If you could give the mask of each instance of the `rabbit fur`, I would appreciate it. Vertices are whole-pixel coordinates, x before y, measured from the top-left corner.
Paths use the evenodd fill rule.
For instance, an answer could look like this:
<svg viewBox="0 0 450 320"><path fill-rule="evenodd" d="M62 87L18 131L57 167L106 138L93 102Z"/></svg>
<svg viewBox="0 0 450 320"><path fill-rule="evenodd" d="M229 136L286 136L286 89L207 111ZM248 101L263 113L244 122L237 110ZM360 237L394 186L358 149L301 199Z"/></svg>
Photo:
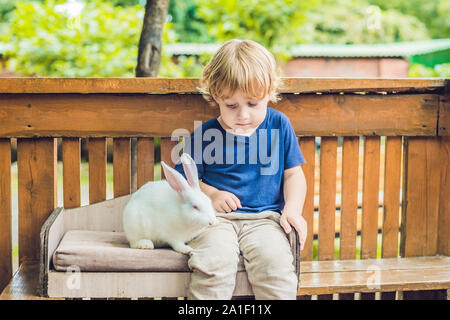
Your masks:
<svg viewBox="0 0 450 320"><path fill-rule="evenodd" d="M123 226L125 234L131 248L151 249L168 245L178 252L188 254L193 249L185 244L196 237L203 229L216 222L216 213L212 205L211 199L200 190L197 169L195 162L186 152L180 158L187 180L177 171L161 161L166 180L147 182L132 195L123 212Z"/></svg>

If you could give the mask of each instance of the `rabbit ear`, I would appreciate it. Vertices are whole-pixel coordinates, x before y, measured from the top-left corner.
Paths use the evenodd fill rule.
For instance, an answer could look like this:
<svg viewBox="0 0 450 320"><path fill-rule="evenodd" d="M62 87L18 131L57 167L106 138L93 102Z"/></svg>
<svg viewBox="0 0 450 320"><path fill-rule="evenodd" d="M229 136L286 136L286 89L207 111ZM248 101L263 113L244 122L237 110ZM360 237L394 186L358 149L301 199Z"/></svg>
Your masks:
<svg viewBox="0 0 450 320"><path fill-rule="evenodd" d="M173 189L178 192L181 197L184 198L184 193L190 189L190 187L184 178L179 172L174 169L170 167L163 161L161 161L161 165L162 167L167 181L171 187Z"/></svg>
<svg viewBox="0 0 450 320"><path fill-rule="evenodd" d="M194 160L193 160L189 154L185 153L183 153L180 158L182 163L187 180L190 186L196 189L200 189L199 184L197 167Z"/></svg>

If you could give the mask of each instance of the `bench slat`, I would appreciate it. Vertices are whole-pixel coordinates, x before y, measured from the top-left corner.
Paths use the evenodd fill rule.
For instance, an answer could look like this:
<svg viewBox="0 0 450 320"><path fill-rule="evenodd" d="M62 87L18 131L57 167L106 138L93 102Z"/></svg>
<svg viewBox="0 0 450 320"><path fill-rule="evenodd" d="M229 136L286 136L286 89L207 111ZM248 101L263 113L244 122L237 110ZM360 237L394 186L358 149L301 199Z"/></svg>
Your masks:
<svg viewBox="0 0 450 320"><path fill-rule="evenodd" d="M63 175L63 182L64 208L70 208L79 207L81 203L81 182L80 178L81 174L80 169L80 163L81 149L80 138L76 138L64 137L62 141Z"/></svg>
<svg viewBox="0 0 450 320"><path fill-rule="evenodd" d="M438 256L430 257L373 259L332 261L310 261L301 263L301 280L298 295L342 293L361 292L421 290L450 289L450 257ZM12 280L0 296L0 300L19 299L43 299L37 296L38 289L39 260L24 261ZM91 276L95 279L95 273L84 273ZM128 273L122 273L125 278ZM115 274L120 278L120 273ZM66 274L61 271L61 275Z"/></svg>
<svg viewBox="0 0 450 320"><path fill-rule="evenodd" d="M314 231L313 233L314 207L314 190L315 186L314 183L315 179L314 175L315 167L315 137L300 137L300 148L305 159L306 163L301 166L304 173L307 187L307 190L302 215L307 223L307 236L304 248L301 252L301 261L309 261L313 259L313 239Z"/></svg>
<svg viewBox="0 0 450 320"><path fill-rule="evenodd" d="M154 181L154 138L150 137L151 138L137 138L137 187L138 189L144 184L149 181Z"/></svg>
<svg viewBox="0 0 450 320"><path fill-rule="evenodd" d="M106 138L96 138L90 137L88 143L89 171L89 204L100 202L106 199L106 160L107 162L106 154Z"/></svg>
<svg viewBox="0 0 450 320"><path fill-rule="evenodd" d="M382 246L382 258L397 257L398 251L400 205L401 171L402 141L402 137L386 137L385 150L385 161L384 184L384 212L383 223Z"/></svg>
<svg viewBox="0 0 450 320"><path fill-rule="evenodd" d="M336 195L336 177L337 155L337 137L322 137L321 141L320 158L320 186L319 209L319 233L318 256L319 260L334 260L335 221Z"/></svg>
<svg viewBox="0 0 450 320"><path fill-rule="evenodd" d="M357 213L358 205L357 201L358 193L358 179L359 157L359 137L344 137L343 140L342 163L342 189L341 193L342 197L340 223L340 259L355 259L356 253L357 219Z"/></svg>
<svg viewBox="0 0 450 320"><path fill-rule="evenodd" d="M124 195L130 194L131 188L131 142L130 138L113 138L113 174L114 198Z"/></svg>

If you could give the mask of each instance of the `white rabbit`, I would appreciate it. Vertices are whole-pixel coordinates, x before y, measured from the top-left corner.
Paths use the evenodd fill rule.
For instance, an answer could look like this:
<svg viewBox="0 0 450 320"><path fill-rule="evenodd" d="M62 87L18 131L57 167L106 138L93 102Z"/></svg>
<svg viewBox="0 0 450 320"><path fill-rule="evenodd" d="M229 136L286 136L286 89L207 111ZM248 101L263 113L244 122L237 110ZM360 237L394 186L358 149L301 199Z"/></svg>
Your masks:
<svg viewBox="0 0 450 320"><path fill-rule="evenodd" d="M181 160L187 180L176 170L168 166L161 160L161 164L165 174L166 180L147 182L132 195L123 212L123 228L131 248L151 249L168 245L180 253L187 254L193 249L185 244L195 237L206 227L216 222L216 214L210 198L202 192L199 186L197 168L195 162L187 153L183 153Z"/></svg>

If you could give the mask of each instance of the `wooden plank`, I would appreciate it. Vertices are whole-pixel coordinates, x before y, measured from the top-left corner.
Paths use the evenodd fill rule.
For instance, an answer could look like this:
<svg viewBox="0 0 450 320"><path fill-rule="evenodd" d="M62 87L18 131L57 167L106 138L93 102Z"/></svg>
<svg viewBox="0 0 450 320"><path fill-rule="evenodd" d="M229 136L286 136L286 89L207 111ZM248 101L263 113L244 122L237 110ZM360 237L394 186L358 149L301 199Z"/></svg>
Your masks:
<svg viewBox="0 0 450 320"><path fill-rule="evenodd" d="M144 184L149 181L154 181L154 138L138 138L137 141L137 188L139 188Z"/></svg>
<svg viewBox="0 0 450 320"><path fill-rule="evenodd" d="M165 93L198 93L199 79L195 78L82 78L60 78L54 77L48 78L0 78L0 93L98 93ZM413 92L419 92L441 90L445 87L445 80L433 78L429 79L418 79L398 78L388 79L366 78L304 78L284 77L283 85L280 89L281 92L300 92L304 93L315 92L343 92L348 91L381 92L388 91L400 92L404 91Z"/></svg>
<svg viewBox="0 0 450 320"><path fill-rule="evenodd" d="M310 261L301 263L302 270L298 294L303 295L354 292L386 291L405 290L434 290L450 288L450 257L421 257L417 258L351 260L335 261ZM43 299L37 296L38 288L39 260L25 261L10 283L0 296L0 300ZM115 278L124 280L128 277L138 277L143 274L141 279L146 278L145 273L113 273ZM379 282L369 282L369 277L373 277L373 271L368 270L368 266L377 266ZM89 281L99 281L97 275L102 275L106 273L82 273ZM189 273L172 273L175 279L182 281L188 279ZM379 285L379 289L366 285L369 284ZM63 272L58 272L63 278L68 275ZM182 292L185 288L178 286ZM98 288L106 288L101 284Z"/></svg>
<svg viewBox="0 0 450 320"><path fill-rule="evenodd" d="M439 98L439 107L438 128L438 135L441 136L450 136L450 81L447 79L446 81L449 92L445 95L440 95Z"/></svg>
<svg viewBox="0 0 450 320"><path fill-rule="evenodd" d="M438 254L441 254L449 256L450 254L450 184L450 137L441 137L440 142L440 175L441 179L440 184L439 210L438 249Z"/></svg>
<svg viewBox="0 0 450 320"><path fill-rule="evenodd" d="M175 154L171 154L175 151L174 147L178 144L178 141L172 141L170 137L161 137L161 160L165 162L168 165L173 168L175 166L177 159ZM165 177L164 173L161 167L161 179L165 179Z"/></svg>
<svg viewBox="0 0 450 320"><path fill-rule="evenodd" d="M114 197L130 194L131 190L131 143L130 138L113 138L113 171L114 175L113 179L114 185Z"/></svg>
<svg viewBox="0 0 450 320"><path fill-rule="evenodd" d="M438 218L439 204L440 174L440 147L438 138L414 137L409 137L407 149L407 166L406 173L407 177L406 188L406 198L407 204L402 216L403 226L402 239L403 247L402 256L408 257L412 256L433 255L437 253Z"/></svg>
<svg viewBox="0 0 450 320"><path fill-rule="evenodd" d="M20 95L12 94L0 96L0 137L31 137L35 136L74 137L144 137L171 136L174 130L183 128L189 132L193 131L195 121L206 121L218 116L220 110L209 107L201 95L181 95L175 94L159 95L75 94L28 94ZM288 116L298 136L346 136L375 135L435 136L437 132L437 122L439 106L439 96L435 94L369 95L307 95L285 94L282 100L277 103L276 108Z"/></svg>
<svg viewBox="0 0 450 320"><path fill-rule="evenodd" d="M302 165L302 169L304 173L306 182L307 188L303 210L302 216L305 220L307 224L307 236L303 251L301 251L301 261L308 261L313 259L313 238L314 234L313 230L314 208L314 179L315 157L315 137L301 137L299 142L302 153L305 159L306 163Z"/></svg>
<svg viewBox="0 0 450 320"><path fill-rule="evenodd" d="M330 272L341 273L359 271L369 271L370 266L371 268L385 271L394 270L429 270L430 273L434 269L440 269L446 266L450 267L450 257L442 256L424 256L420 257L398 258L367 259L359 260L309 261L305 261L301 262L301 272L307 274L312 273L316 274L321 273L332 273Z"/></svg>
<svg viewBox="0 0 450 320"><path fill-rule="evenodd" d="M64 137L62 140L62 149L63 171L63 184L64 206L66 208L71 208L81 206L81 185L80 174L81 168L80 159L81 153L80 138L74 138Z"/></svg>
<svg viewBox="0 0 450 320"><path fill-rule="evenodd" d="M422 95L418 94L386 95L304 95L286 94L277 104L277 109L283 112L288 116L297 135L313 136L371 136L375 135L382 136L394 136L405 135L420 136L436 136L437 117L439 106L439 100L437 95Z"/></svg>
<svg viewBox="0 0 450 320"><path fill-rule="evenodd" d="M0 292L5 288L12 276L12 245L11 238L12 234L11 227L11 143L10 139L0 139L0 218Z"/></svg>
<svg viewBox="0 0 450 320"><path fill-rule="evenodd" d="M397 257L398 253L399 226L400 210L400 195L402 144L402 137L386 137L385 160L384 185L384 209L382 239L382 258Z"/></svg>
<svg viewBox="0 0 450 320"><path fill-rule="evenodd" d="M400 201L402 148L402 137L386 137L385 148L385 161L384 184L384 190L383 194L384 198L384 205L382 233L382 252L381 254L383 258L398 257L398 251L399 229L400 207ZM381 293L381 300L395 300L396 292L385 292Z"/></svg>
<svg viewBox="0 0 450 320"><path fill-rule="evenodd" d="M337 152L337 137L322 137L321 141L320 156L320 189L319 212L319 226L318 259L321 260L334 260L335 222L336 185L336 174Z"/></svg>
<svg viewBox="0 0 450 320"><path fill-rule="evenodd" d="M89 202L90 204L102 201L106 199L106 138L89 138L88 144L89 164Z"/></svg>
<svg viewBox="0 0 450 320"><path fill-rule="evenodd" d="M0 300L62 300L55 298L45 298L39 296L39 260L27 260L22 263L18 271L14 276L12 280L1 294L0 296Z"/></svg>
<svg viewBox="0 0 450 320"><path fill-rule="evenodd" d="M57 204L57 148L56 139L52 138L36 138L34 139L17 139L18 189L19 235L19 263L29 259L39 259L39 254L40 234L41 226Z"/></svg>
<svg viewBox="0 0 450 320"><path fill-rule="evenodd" d="M340 220L341 224L340 231L340 259L355 259L356 255L357 220L357 212L358 206L357 202L358 190L358 177L359 155L359 137L344 137L343 141L342 176L342 193L341 216Z"/></svg>
<svg viewBox="0 0 450 320"><path fill-rule="evenodd" d="M361 230L361 259L376 258L377 250L378 220L378 208L379 186L380 156L380 137L376 136L365 137L364 146L363 188L362 222Z"/></svg>

